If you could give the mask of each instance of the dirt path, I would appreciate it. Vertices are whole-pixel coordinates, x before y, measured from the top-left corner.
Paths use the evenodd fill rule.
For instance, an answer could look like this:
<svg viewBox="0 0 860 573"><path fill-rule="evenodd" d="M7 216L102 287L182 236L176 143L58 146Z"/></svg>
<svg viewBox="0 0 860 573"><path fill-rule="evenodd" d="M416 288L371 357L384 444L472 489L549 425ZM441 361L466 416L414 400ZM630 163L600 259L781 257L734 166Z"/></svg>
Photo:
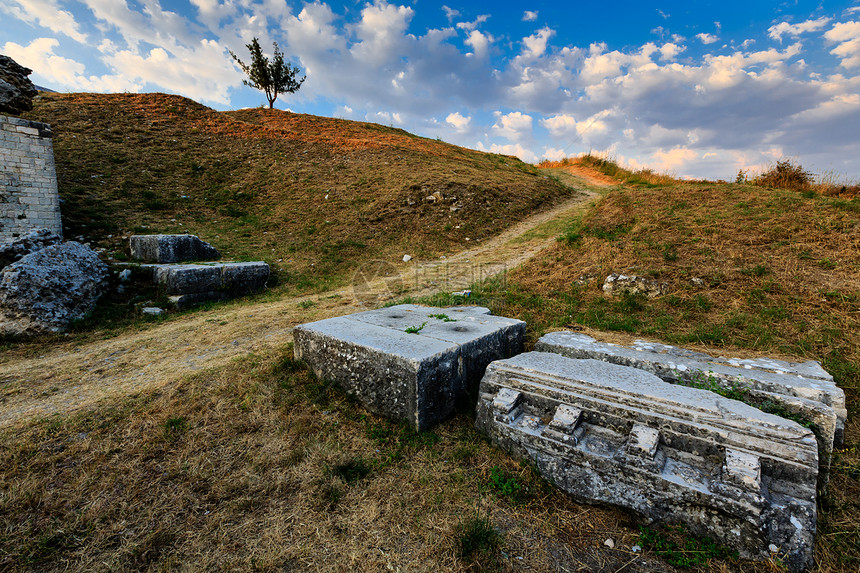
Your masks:
<svg viewBox="0 0 860 573"><path fill-rule="evenodd" d="M357 291L351 287L321 294L248 305L225 306L103 340L60 344L35 357L10 357L0 363L0 428L34 417L43 417L90 407L100 402L159 388L199 370L223 366L233 359L250 353L269 354L292 341L292 328L305 322L351 313L368 308L362 301L379 304L389 298L426 295L443 290L452 291L465 289L473 281L517 266L553 242L570 218L598 196L592 188L606 184L572 171L565 173L552 170L565 183L581 191L579 195L554 208L515 225L499 236L480 243L456 255L429 262L414 261L392 264L383 262L365 268L365 281ZM379 270L390 270L387 276Z"/></svg>

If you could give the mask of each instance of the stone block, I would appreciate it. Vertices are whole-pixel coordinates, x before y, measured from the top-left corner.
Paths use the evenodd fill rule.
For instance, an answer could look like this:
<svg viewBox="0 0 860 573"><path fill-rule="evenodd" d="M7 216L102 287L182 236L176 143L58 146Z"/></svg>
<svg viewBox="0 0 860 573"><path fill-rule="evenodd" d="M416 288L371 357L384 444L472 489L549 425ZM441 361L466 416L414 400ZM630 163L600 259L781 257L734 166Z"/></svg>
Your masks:
<svg viewBox="0 0 860 573"><path fill-rule="evenodd" d="M318 377L336 382L369 410L381 416L406 421L417 430L425 430L453 414L456 409L468 406L487 365L494 360L512 356L523 351L525 323L518 320L492 316L486 308L474 307L432 308L413 305L400 305L301 325L293 330L295 358L305 361Z"/></svg>
<svg viewBox="0 0 860 573"><path fill-rule="evenodd" d="M222 287L232 296L238 296L260 291L264 288L268 280L270 273L270 269L267 263L260 261L250 262L226 263L221 265L222 269L221 274Z"/></svg>
<svg viewBox="0 0 860 573"><path fill-rule="evenodd" d="M199 261L216 260L220 258L219 252L209 244L192 235L132 235L130 239L130 249L132 258L147 262L164 263L174 263L188 261Z"/></svg>
<svg viewBox="0 0 860 573"><path fill-rule="evenodd" d="M763 560L771 557L771 545L777 548L778 556L791 571L802 571L812 566L816 526L817 443L812 432L796 423L705 390L672 385L643 370L590 359L580 360L543 352L531 352L490 364L480 385L476 425L497 445L520 459L530 461L551 482L581 502L606 503L631 510L645 523L684 523L693 534L707 536L738 551L743 557Z"/></svg>
<svg viewBox="0 0 860 573"><path fill-rule="evenodd" d="M218 265L186 264L179 265L159 265L154 268L154 281L164 286L168 295L176 295L215 291L222 288L221 269Z"/></svg>
<svg viewBox="0 0 860 573"><path fill-rule="evenodd" d="M837 386L830 375L815 361L797 363L768 358L744 359L716 357L682 348L639 340L628 346L598 342L594 338L575 332L554 332L541 337L534 348L538 351L552 352L573 358L590 358L641 369L656 375L666 382L688 385L692 383L715 384L725 388L734 388L746 394L751 403L767 403L779 405L787 411L802 418L810 423L819 441L822 478L826 477L833 448L841 446L847 414L844 391Z"/></svg>

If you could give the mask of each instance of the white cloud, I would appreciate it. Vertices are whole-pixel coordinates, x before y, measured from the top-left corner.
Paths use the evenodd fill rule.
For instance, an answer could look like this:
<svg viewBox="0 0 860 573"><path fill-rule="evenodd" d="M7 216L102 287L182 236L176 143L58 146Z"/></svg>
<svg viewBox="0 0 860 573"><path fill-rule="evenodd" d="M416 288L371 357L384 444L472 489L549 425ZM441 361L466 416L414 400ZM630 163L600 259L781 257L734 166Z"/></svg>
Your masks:
<svg viewBox="0 0 860 573"><path fill-rule="evenodd" d="M698 39L704 44L707 45L712 44L718 41L719 37L715 35L707 33L701 33L694 36Z"/></svg>
<svg viewBox="0 0 860 573"><path fill-rule="evenodd" d="M519 141L531 136L533 118L529 115L517 111L506 114L497 111L495 113L497 120L492 129L495 133L512 141Z"/></svg>
<svg viewBox="0 0 860 573"><path fill-rule="evenodd" d="M567 153L562 149L547 147L542 154L542 158L551 161L559 161L567 157Z"/></svg>
<svg viewBox="0 0 860 573"><path fill-rule="evenodd" d="M538 16L538 11L531 11L527 10L523 12L522 21L530 22L535 21L537 20Z"/></svg>
<svg viewBox="0 0 860 573"><path fill-rule="evenodd" d="M453 21L454 18L460 16L460 12L445 5L443 5L442 8L449 22Z"/></svg>
<svg viewBox="0 0 860 573"><path fill-rule="evenodd" d="M667 151L659 150L652 155L655 162L651 166L664 171L676 170L683 167L689 162L699 157L699 155L695 150L681 147L677 147Z"/></svg>
<svg viewBox="0 0 860 573"><path fill-rule="evenodd" d="M687 48L674 43L667 43L659 48L660 56L661 60L665 60L669 61L673 60L682 52Z"/></svg>
<svg viewBox="0 0 860 573"><path fill-rule="evenodd" d="M356 35L359 40L350 50L356 58L366 64L380 66L398 59L405 50L405 42L408 38L406 31L410 21L414 14L412 8L381 3L367 4L361 12L361 19L355 27Z"/></svg>
<svg viewBox="0 0 860 573"><path fill-rule="evenodd" d="M390 125L401 125L403 121L401 114L396 112L378 111L379 112L365 114L365 120L369 122L380 123Z"/></svg>
<svg viewBox="0 0 860 573"><path fill-rule="evenodd" d="M459 131L465 131L469 126L471 121L471 117L462 115L458 112L455 112L448 115L445 121L455 129Z"/></svg>
<svg viewBox="0 0 860 573"><path fill-rule="evenodd" d="M32 69L35 76L46 78L47 87L76 91L119 92L125 91L136 92L142 88L141 84L121 74L97 76L86 76L84 64L55 54L54 49L60 45L56 38L36 38L25 47L8 41L2 48L2 52L24 66Z"/></svg>
<svg viewBox="0 0 860 573"><path fill-rule="evenodd" d="M781 42L784 35L788 35L796 38L802 34L822 30L832 19L828 17L822 17L815 20L809 20L796 24L790 24L786 22L782 22L773 26L768 29L768 36L772 39Z"/></svg>
<svg viewBox="0 0 860 573"><path fill-rule="evenodd" d="M490 17L490 15L479 15L474 21L470 22L460 22L456 24L456 27L463 30L470 31L474 30L481 24L487 21Z"/></svg>
<svg viewBox="0 0 860 573"><path fill-rule="evenodd" d="M0 7L0 12L5 12L11 16L28 23L37 23L41 26L49 29L53 32L59 32L78 42L83 43L87 41L87 35L81 32L80 27L71 13L59 7L56 0L7 0L11 3L4 2Z"/></svg>
<svg viewBox="0 0 860 573"><path fill-rule="evenodd" d="M555 34L554 30L544 27L534 34L523 38L522 42L524 47L522 53L522 57L531 59L540 57L546 53L548 40Z"/></svg>
<svg viewBox="0 0 860 573"><path fill-rule="evenodd" d="M476 148L482 151L486 151L499 154L514 156L525 162L533 163L537 161L538 159L537 155L531 150L519 144L491 144L487 149L480 141L476 146Z"/></svg>
<svg viewBox="0 0 860 573"><path fill-rule="evenodd" d="M236 85L239 77L224 48L214 41L201 40L198 45L191 48L173 48L172 54L163 48L153 48L147 54L131 50L121 50L105 56L105 62L114 70L124 77L163 88L176 93L180 93L198 101L230 104L229 90Z"/></svg>
<svg viewBox="0 0 860 573"><path fill-rule="evenodd" d="M860 67L860 22L856 21L848 21L850 22L838 23L825 33L824 37L831 42L839 43L830 53L841 58L841 67L849 68Z"/></svg>
<svg viewBox="0 0 860 573"><path fill-rule="evenodd" d="M490 45L494 39L491 35L483 33L478 30L472 30L464 41L464 43L472 48L474 56L478 58L482 58L486 56Z"/></svg>

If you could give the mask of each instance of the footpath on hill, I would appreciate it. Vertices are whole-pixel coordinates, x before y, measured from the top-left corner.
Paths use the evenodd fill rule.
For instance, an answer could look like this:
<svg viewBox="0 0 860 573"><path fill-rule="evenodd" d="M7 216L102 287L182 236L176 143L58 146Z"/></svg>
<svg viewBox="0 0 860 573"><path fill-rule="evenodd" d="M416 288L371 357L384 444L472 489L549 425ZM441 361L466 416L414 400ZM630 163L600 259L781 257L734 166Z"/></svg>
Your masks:
<svg viewBox="0 0 860 573"><path fill-rule="evenodd" d="M512 269L532 257L555 240L568 222L598 196L596 188L618 184L600 174L578 166L549 170L564 183L580 191L577 196L549 210L534 215L495 237L457 254L437 261L381 262L364 265L359 271L357 285L324 293L299 297L285 297L273 302L230 305L190 315L139 331L124 332L111 338L82 343L73 341L55 346L36 356L10 356L0 363L0 427L7 427L30 419L69 413L94 406L102 401L118 399L161 388L194 373L207 369L223 367L235 358L250 354L270 355L292 341L292 329L298 324L365 310L371 304L397 298L426 296L442 290L461 290L475 279Z"/></svg>

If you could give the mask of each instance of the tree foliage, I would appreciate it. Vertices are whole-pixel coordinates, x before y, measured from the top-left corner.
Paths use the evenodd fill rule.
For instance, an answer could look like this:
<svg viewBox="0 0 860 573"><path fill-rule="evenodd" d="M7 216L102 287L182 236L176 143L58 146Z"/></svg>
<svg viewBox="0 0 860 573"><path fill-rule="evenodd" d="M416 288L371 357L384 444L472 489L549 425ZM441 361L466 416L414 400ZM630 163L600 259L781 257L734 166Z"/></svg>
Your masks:
<svg viewBox="0 0 860 573"><path fill-rule="evenodd" d="M274 54L271 61L262 52L257 38L256 37L246 46L251 55L251 65L246 65L231 50L230 54L249 78L242 81L247 86L263 91L268 98L270 110L279 94L296 92L300 87L306 78L296 79L301 70L296 66L284 61L283 53L279 49L277 43L273 41Z"/></svg>

